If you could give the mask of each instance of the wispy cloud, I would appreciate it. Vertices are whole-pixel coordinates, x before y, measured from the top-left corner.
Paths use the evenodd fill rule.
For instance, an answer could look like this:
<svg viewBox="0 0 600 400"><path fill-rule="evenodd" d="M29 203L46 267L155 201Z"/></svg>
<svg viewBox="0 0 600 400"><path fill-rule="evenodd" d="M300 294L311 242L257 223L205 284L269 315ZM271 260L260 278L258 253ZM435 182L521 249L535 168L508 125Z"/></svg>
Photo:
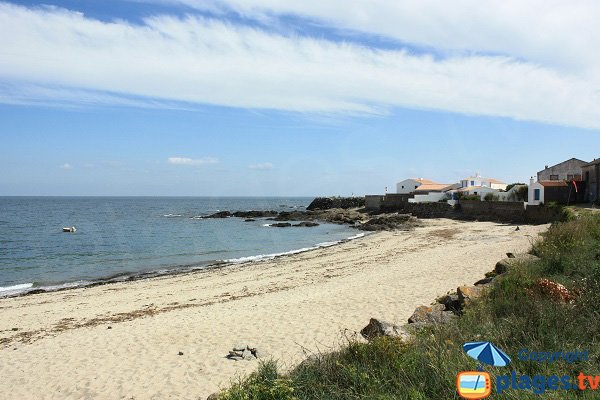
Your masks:
<svg viewBox="0 0 600 400"><path fill-rule="evenodd" d="M65 163L61 165L60 168L64 170L69 170L73 169L73 166L72 165L68 163Z"/></svg>
<svg viewBox="0 0 600 400"><path fill-rule="evenodd" d="M178 165L197 166L209 164L214 164L218 162L217 158L207 157L199 159L195 159L184 157L171 157L167 160L169 164Z"/></svg>
<svg viewBox="0 0 600 400"><path fill-rule="evenodd" d="M271 163L267 162L265 163L261 163L249 165L249 168L255 170L270 170L274 168L274 165Z"/></svg>
<svg viewBox="0 0 600 400"><path fill-rule="evenodd" d="M56 8L29 8L0 2L0 36L11 40L0 40L0 102L31 103L51 103L58 98L64 103L76 104L79 98L90 103L143 106L155 106L207 104L258 109L272 109L308 113L385 114L396 107L441 110L468 114L503 117L590 128L600 128L600 76L600 64L595 47L588 50L582 64L569 67L561 64L557 58L543 63L546 52L543 43L530 43L518 52L519 41L535 24L525 24L530 20L517 13L518 22L506 30L498 19L473 18L466 5L477 2L464 0L456 12L449 5L436 10L432 2L409 1L416 9L433 13L430 18L408 13L418 20L419 37L411 37L408 31L392 31L392 26L403 25L380 13L396 16L410 8L376 0L361 5L355 0L349 8L338 0L292 6L274 0L228 1L229 6L251 15L256 12L291 13L318 19L345 29L355 23L357 29L433 46L442 46L447 35L450 48L475 49L442 57L412 53L403 50L375 49L355 44L281 33L203 17L154 16L136 24L123 21L101 22L78 13ZM499 34L514 32L503 43L514 42L510 48L490 47ZM384 11L366 11L364 24L356 22L349 9L353 7ZM582 44L599 41L597 24L592 23L590 39ZM470 22L471 31L460 24L471 20L484 21L490 28ZM575 39L570 30L557 44ZM18 94L20 86L29 87L26 97ZM567 51L568 46L553 45L553 51ZM198 6L213 7L216 2L204 1ZM15 82L16 88L6 89L6 82ZM572 26L559 22L560 31ZM478 5L475 13L483 13L483 5ZM547 33L553 37L559 35L550 28ZM515 13L522 12L516 7L507 7ZM333 12L327 11L336 4L340 7ZM380 31L376 27L378 19L382 17ZM543 27L553 26L544 19Z"/></svg>

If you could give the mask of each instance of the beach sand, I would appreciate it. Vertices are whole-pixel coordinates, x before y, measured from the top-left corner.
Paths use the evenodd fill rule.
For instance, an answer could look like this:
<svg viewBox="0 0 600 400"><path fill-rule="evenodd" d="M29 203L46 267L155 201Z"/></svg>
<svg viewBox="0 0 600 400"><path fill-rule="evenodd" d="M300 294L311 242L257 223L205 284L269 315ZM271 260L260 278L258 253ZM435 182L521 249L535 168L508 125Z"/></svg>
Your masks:
<svg viewBox="0 0 600 400"><path fill-rule="evenodd" d="M288 368L303 360L306 352L329 351L344 343L344 335L352 335L366 325L371 317L401 324L405 322L416 306L430 303L438 296L463 284L471 284L484 276L505 253L528 251L532 242L547 226L521 226L518 232L514 226L483 222L465 222L439 219L424 221L425 226L409 232L382 232L335 246L271 260L227 267L201 272L0 300L0 375L2 379L1 399L203 399L236 378L255 370L258 361L234 361L224 358L236 343L252 343Z"/></svg>

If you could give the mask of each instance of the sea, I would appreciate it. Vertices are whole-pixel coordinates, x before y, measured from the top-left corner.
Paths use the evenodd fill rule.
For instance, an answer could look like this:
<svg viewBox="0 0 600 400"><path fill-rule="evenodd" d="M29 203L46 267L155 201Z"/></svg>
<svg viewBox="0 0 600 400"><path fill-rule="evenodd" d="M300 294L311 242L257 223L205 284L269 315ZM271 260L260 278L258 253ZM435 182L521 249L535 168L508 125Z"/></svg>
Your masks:
<svg viewBox="0 0 600 400"><path fill-rule="evenodd" d="M221 211L273 210L278 211L304 210L313 198L301 197L101 197L0 197L0 297L12 296L40 290L50 291L114 281L123 281L209 268L230 263L240 263L268 259L332 245L364 235L348 226L324 223L316 227L302 227L280 228L268 226L274 222L261 218L249 223L242 218L207 219L202 217ZM76 227L76 233L64 233L62 227Z"/></svg>

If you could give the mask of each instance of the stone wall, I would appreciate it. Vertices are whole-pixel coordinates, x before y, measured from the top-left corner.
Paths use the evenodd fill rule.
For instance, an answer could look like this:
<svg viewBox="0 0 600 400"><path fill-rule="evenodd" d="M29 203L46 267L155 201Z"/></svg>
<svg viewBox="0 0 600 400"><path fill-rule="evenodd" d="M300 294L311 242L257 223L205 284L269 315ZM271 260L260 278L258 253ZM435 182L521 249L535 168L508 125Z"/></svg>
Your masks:
<svg viewBox="0 0 600 400"><path fill-rule="evenodd" d="M562 208L558 207L538 206L529 205L525 208L523 202L497 202L475 201L464 201L460 201L461 217L465 219L475 220L527 224L542 224L549 223L560 220L563 216Z"/></svg>

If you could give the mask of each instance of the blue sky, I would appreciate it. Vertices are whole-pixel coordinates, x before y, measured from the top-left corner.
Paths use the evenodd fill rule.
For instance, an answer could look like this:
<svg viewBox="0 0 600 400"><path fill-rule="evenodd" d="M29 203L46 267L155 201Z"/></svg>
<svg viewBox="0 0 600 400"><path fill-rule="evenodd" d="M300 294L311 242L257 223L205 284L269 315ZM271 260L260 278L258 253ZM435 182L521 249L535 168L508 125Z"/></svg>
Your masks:
<svg viewBox="0 0 600 400"><path fill-rule="evenodd" d="M0 160L0 195L339 195L378 193L407 177L425 177L442 182L454 182L476 171L508 182L525 181L545 166L573 157L589 160L600 157L600 58L592 48L600 33L594 22L600 11L595 3L584 1L566 11L551 1L541 14L537 2L493 2L484 7L473 1L458 1L451 10L422 1L330 1L319 4L285 4L272 0L211 0L73 1L48 2L0 2Z"/></svg>

